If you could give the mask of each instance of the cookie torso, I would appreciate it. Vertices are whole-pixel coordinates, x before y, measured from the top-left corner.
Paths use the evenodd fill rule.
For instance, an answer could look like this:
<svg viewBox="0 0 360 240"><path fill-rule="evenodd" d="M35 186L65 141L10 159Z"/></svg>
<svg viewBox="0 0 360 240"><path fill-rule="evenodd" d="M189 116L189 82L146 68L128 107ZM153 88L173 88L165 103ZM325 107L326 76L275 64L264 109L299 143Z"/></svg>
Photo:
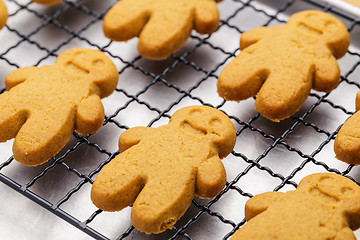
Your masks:
<svg viewBox="0 0 360 240"><path fill-rule="evenodd" d="M343 176L331 173L317 173L305 177L299 184L297 189L286 193L274 192L263 193L255 196L248 201L245 206L245 217L248 222L235 233L232 239L251 239L258 240L266 239L270 240L303 239L317 240L338 239L356 239L353 232L360 227L360 187L354 182Z"/></svg>
<svg viewBox="0 0 360 240"><path fill-rule="evenodd" d="M226 115L215 109L208 107L194 107L185 108L178 111L173 115L169 124L156 128L137 127L127 130L119 138L119 148L122 153L103 168L95 180L91 192L91 198L94 204L102 210L111 211L116 211L133 204L131 215L133 225L139 230L146 233L158 233L172 227L185 212L190 205L195 194L201 197L208 198L212 197L219 193L226 183L226 172L220 160L230 153L235 143L236 133L233 125Z"/></svg>
<svg viewBox="0 0 360 240"><path fill-rule="evenodd" d="M267 210L248 222L232 237L232 240L249 239L260 240L284 240L288 239L299 240L318 240L335 239L339 231L341 231L346 222L339 212L311 199L305 194L294 191L286 193L283 197L283 200L280 200L274 203Z"/></svg>
<svg viewBox="0 0 360 240"><path fill-rule="evenodd" d="M257 96L255 103L256 110L264 116L274 121L278 121L291 116L299 109L309 94L311 89L328 92L332 90L338 85L340 78L340 69L335 59L345 55L349 42L349 35L344 25L337 19L325 13L317 11L304 11L291 16L287 25L271 27L262 27L251 30L242 34L240 41L242 52L224 68L219 77L217 85L219 95L225 99L238 101Z"/></svg>
<svg viewBox="0 0 360 240"><path fill-rule="evenodd" d="M116 41L125 41L137 36L139 36L138 48L140 55L150 59L159 60L165 59L180 48L184 44L191 33L192 29L196 29L200 34L208 34L212 32L217 28L219 21L219 14L217 9L215 0L174 0L170 1L164 0L122 0L117 3L107 14L104 19L103 26L105 36Z"/></svg>
<svg viewBox="0 0 360 240"><path fill-rule="evenodd" d="M104 111L100 98L107 96L115 89L118 77L118 73L113 63L102 52L88 49L72 49L60 54L56 64L50 66L21 68L10 73L6 78L6 85L7 91L0 95L0 109L1 113L0 122L0 141L5 141L14 137L13 151L15 160L27 165L38 165L46 161L57 153L67 142L75 129L81 134L90 134L95 132L103 125Z"/></svg>

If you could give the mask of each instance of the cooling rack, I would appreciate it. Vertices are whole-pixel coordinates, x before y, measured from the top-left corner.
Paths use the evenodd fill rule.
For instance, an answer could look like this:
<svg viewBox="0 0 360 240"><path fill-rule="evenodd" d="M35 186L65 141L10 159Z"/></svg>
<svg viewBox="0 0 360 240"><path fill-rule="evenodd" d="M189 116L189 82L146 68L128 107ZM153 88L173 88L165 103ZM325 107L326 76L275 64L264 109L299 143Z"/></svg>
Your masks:
<svg viewBox="0 0 360 240"><path fill-rule="evenodd" d="M53 64L57 55L69 48L86 47L101 50L111 57L120 72L119 82L116 91L103 101L106 117L102 129L93 135L85 137L74 134L66 146L48 162L38 167L26 167L13 160L11 149L13 140L0 144L0 181L14 191L26 197L26 201L34 202L52 216L65 220L70 227L79 229L87 239L229 239L236 230L245 224L244 215L244 204L252 196L267 191L284 191L294 190L301 179L309 174L317 172L332 172L346 176L360 183L360 168L336 160L333 151L333 143L340 126L354 113L356 93L360 90L360 20L350 14L321 1L313 0L226 0L218 4L221 21L218 30L209 36L202 36L194 32L183 48L166 60L158 62L148 60L139 56L136 49L137 38L124 42L111 42L102 35L102 19L108 10L117 0L101 0L66 1L53 7L46 7L24 0L5 0L9 10L9 17L6 27L0 31L0 93L4 93L4 78L10 72L20 67ZM130 207L115 213L107 213L96 208L90 201L90 187L101 168L119 154L117 144L118 138L126 129L137 126L157 127L167 123L172 113L181 108L190 105L210 105L223 111L232 119L237 131L237 143L232 153L223 160L227 173L227 184L221 193L213 199L206 200L195 197L189 209L172 229L158 235L146 235L133 228L130 219ZM339 62L342 74L339 86L329 94L312 91L302 108L292 117L279 123L272 122L264 118L254 110L254 98L237 103L225 101L218 96L216 90L216 80L223 67L238 54L240 34L255 27L284 24L292 13L308 9L319 9L333 14L344 22L351 35L351 45L347 54ZM0 218L7 219L5 208L12 208L15 203L9 201L5 190L0 196ZM12 237L11 229L19 231L8 222L8 226L0 226L0 238ZM60 229L53 235L39 233L42 238L72 239ZM19 216L19 224L30 211L19 211L15 208L10 213Z"/></svg>

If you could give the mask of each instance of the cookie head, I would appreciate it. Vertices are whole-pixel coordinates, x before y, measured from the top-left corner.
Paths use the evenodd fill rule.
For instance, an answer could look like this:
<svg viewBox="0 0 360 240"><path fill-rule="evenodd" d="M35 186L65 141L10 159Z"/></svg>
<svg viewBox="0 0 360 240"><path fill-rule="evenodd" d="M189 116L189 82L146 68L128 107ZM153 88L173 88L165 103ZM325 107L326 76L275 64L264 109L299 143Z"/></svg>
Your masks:
<svg viewBox="0 0 360 240"><path fill-rule="evenodd" d="M360 197L360 189L358 185L349 179L340 175L327 173L328 174L315 174L305 177L300 183L298 189L309 192L316 200L328 205L338 205L342 200Z"/></svg>
<svg viewBox="0 0 360 240"><path fill-rule="evenodd" d="M211 141L218 149L220 158L226 156L231 150L235 144L236 134L233 123L231 121L225 114L218 110L214 108L205 106L199 106L195 107L191 106L192 107L186 107L175 112L170 121L172 124L176 124L180 126L180 128L188 134L201 136ZM231 139L234 141L227 141Z"/></svg>
<svg viewBox="0 0 360 240"><path fill-rule="evenodd" d="M113 81L113 84L110 86L106 86L103 84L107 79L112 78L117 78L116 70L112 61L104 54L100 51L96 50L82 49L71 49L65 52L59 56L56 62L60 67L62 71L73 77L82 79L85 78L99 86L98 90L100 91L99 96L102 98L110 95L114 88L116 87L117 81Z"/></svg>
<svg viewBox="0 0 360 240"><path fill-rule="evenodd" d="M301 33L307 35L305 37L314 38L318 41L322 41L326 43L336 58L342 57L346 52L350 42L347 30L343 23L338 19L330 14L319 11L311 10L297 13L291 16L288 22L288 24L296 27Z"/></svg>

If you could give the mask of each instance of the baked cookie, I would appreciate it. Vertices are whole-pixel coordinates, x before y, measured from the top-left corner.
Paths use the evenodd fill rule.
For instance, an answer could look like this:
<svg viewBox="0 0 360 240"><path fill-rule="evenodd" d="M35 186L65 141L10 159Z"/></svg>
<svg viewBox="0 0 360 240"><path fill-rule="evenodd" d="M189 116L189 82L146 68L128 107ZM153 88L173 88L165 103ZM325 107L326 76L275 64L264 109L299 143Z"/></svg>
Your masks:
<svg viewBox="0 0 360 240"><path fill-rule="evenodd" d="M343 176L331 173L317 173L305 177L299 184L297 189L286 193L274 192L269 192L257 195L246 202L245 209L245 217L248 222L233 235L232 240L240 239L267 240L286 240L290 239L295 240L326 240L331 239L344 240L357 239L352 232L360 227L360 187L354 182Z"/></svg>
<svg viewBox="0 0 360 240"><path fill-rule="evenodd" d="M359 8L360 8L360 2L357 0L344 0L344 1L349 3Z"/></svg>
<svg viewBox="0 0 360 240"><path fill-rule="evenodd" d="M190 205L195 194L202 198L211 198L218 194L226 184L226 175L224 167L220 159L226 157L233 149L236 138L236 134L234 126L228 117L220 111L214 108L203 106L192 106L180 109L173 114L169 123L158 128L142 127L131 128L123 133L119 139L119 146L120 154L104 167L94 181L91 192L91 198L94 204L99 208L106 211L118 211L128 206L132 205L131 219L134 227L140 231L147 233L160 233L173 226L176 222L185 212Z"/></svg>
<svg viewBox="0 0 360 240"><path fill-rule="evenodd" d="M30 0L39 4L41 4L47 6L54 5L59 3L63 1L61 0Z"/></svg>
<svg viewBox="0 0 360 240"><path fill-rule="evenodd" d="M349 164L360 165L360 111L359 113L360 107L360 92L358 92L356 96L356 113L354 114L348 119L346 121L340 129L335 139L334 146L334 151L336 155L336 158Z"/></svg>
<svg viewBox="0 0 360 240"><path fill-rule="evenodd" d="M104 118L104 110L100 99L111 94L116 87L118 79L118 71L110 58L100 51L87 49L70 49L59 55L54 65L38 67L28 67L20 68L10 73L5 79L5 83L7 91L0 95L0 143L15 137L13 145L13 153L16 160L23 164L31 166L42 164L59 152L69 140L74 130L81 134L87 135L95 132L102 126Z"/></svg>
<svg viewBox="0 0 360 240"><path fill-rule="evenodd" d="M4 2L2 1L4 0L0 0L0 29L2 29L6 24L8 16L8 13L7 8Z"/></svg>
<svg viewBox="0 0 360 240"><path fill-rule="evenodd" d="M126 41L134 37L139 36L138 49L140 55L153 60L161 60L165 59L180 48L184 44L194 28L199 34L209 34L218 28L219 20L219 14L216 3L222 0L125 0L121 0L111 8L104 18L103 24L103 28L105 36L114 41Z"/></svg>
<svg viewBox="0 0 360 240"><path fill-rule="evenodd" d="M291 16L287 24L281 26L267 27L260 27L249 31L242 34L240 40L241 53L225 67L219 76L217 85L219 95L226 100L240 101L257 95L254 108L263 116L273 121L279 121L289 117L299 110L312 89L319 91L329 92L338 86L340 78L340 70L336 60L345 54L349 45L349 33L342 22L328 13L310 10L297 13Z"/></svg>

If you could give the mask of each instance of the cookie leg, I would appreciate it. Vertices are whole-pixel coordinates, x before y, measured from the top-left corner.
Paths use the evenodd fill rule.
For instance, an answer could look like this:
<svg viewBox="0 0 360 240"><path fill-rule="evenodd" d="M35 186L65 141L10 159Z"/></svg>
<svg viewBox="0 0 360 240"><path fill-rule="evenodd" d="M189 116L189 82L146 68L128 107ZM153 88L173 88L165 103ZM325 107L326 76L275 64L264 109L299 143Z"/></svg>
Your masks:
<svg viewBox="0 0 360 240"><path fill-rule="evenodd" d="M255 109L263 116L274 121L278 121L289 117L298 111L309 95L312 87L312 74L313 72L311 66L300 66L305 69L296 69L284 66L275 71L272 71L258 93L255 103Z"/></svg>
<svg viewBox="0 0 360 240"><path fill-rule="evenodd" d="M171 1L166 1L162 7L163 10L154 11L149 21L144 28L139 36L138 49L140 55L153 60L161 60L165 59L178 50L186 41L190 35L193 28L194 15L192 10L186 7L178 6Z"/></svg>
<svg viewBox="0 0 360 240"><path fill-rule="evenodd" d="M0 95L0 142L4 142L15 137L18 132L23 124L24 124L28 116L28 114L26 110L21 110L23 109L16 108L10 104L9 97L8 99L9 94L10 93L6 92Z"/></svg>
<svg viewBox="0 0 360 240"><path fill-rule="evenodd" d="M177 220L183 215L190 205L194 196L195 188L195 175L194 171L183 169L178 169L182 166L177 166L171 169L167 169L167 174L157 174L151 178L149 177L148 181L136 200L132 208L131 217L134 227L143 232L148 233L159 233L173 227Z"/></svg>
<svg viewBox="0 0 360 240"><path fill-rule="evenodd" d="M47 161L62 149L70 138L74 130L75 110L71 110L67 111L61 111L57 114L52 115L48 115L44 112L32 112L29 117L21 128L16 137L13 146L13 150L14 158L21 163L26 165L33 166L39 165ZM52 116L58 116L55 118Z"/></svg>
<svg viewBox="0 0 360 240"><path fill-rule="evenodd" d="M347 163L352 164L358 165L360 163L359 158L360 160L360 112L357 112L347 120L341 128L338 133L335 140L334 145L334 150L337 158Z"/></svg>
<svg viewBox="0 0 360 240"><path fill-rule="evenodd" d="M132 204L145 184L145 177L141 173L141 169L136 165L130 162L131 158L126 158L126 153L125 153L118 156L104 167L94 181L91 191L91 200L98 208L107 211L118 211Z"/></svg>
<svg viewBox="0 0 360 240"><path fill-rule="evenodd" d="M241 53L227 65L225 67L221 73L218 78L217 86L219 95L226 100L238 101L246 99L255 96L268 76L268 70L266 70L266 66L262 63L260 59L254 57L246 51Z"/></svg>

